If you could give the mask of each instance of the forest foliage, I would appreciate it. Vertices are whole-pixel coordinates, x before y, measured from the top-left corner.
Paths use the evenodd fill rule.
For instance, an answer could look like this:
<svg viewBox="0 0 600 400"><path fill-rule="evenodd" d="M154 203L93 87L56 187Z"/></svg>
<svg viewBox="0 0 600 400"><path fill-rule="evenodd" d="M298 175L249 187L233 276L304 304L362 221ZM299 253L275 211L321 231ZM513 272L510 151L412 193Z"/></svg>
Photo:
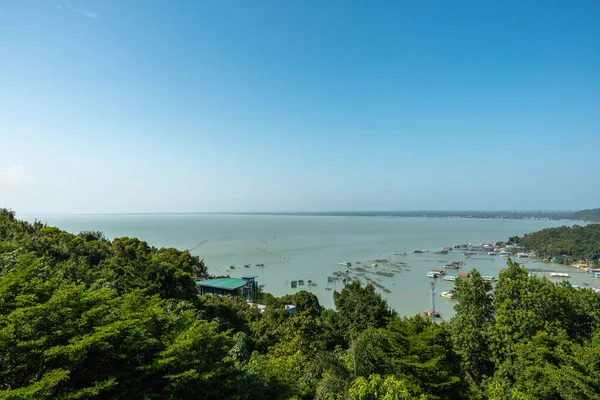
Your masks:
<svg viewBox="0 0 600 400"><path fill-rule="evenodd" d="M573 218L574 220L591 222L600 222L600 208L596 208L594 209L588 209L574 212L573 214Z"/></svg>
<svg viewBox="0 0 600 400"><path fill-rule="evenodd" d="M394 313L373 286L352 282L334 294L335 309L324 308L313 294L303 291L279 298L263 293L264 313L242 300L197 295L193 278L208 275L203 261L186 251L153 247L132 237L109 240L98 232L85 232L75 235L42 224L19 221L9 210L0 211L0 399L460 399L567 399L600 398L600 343L600 296L590 290L573 288L567 283L554 284L545 278L533 277L512 261L494 288L474 269L470 279L456 282L456 314L450 321L434 322L420 315L401 317ZM283 307L293 302L298 308L293 316Z"/></svg>
<svg viewBox="0 0 600 400"><path fill-rule="evenodd" d="M563 226L552 228L548 228L535 232L527 234L521 237L516 236L509 238L509 243L514 243L530 251L535 251L540 258L549 258L556 257L560 262L567 263L575 261L586 260L597 262L600 260L600 224L590 224L585 226L576 225L572 226Z"/></svg>

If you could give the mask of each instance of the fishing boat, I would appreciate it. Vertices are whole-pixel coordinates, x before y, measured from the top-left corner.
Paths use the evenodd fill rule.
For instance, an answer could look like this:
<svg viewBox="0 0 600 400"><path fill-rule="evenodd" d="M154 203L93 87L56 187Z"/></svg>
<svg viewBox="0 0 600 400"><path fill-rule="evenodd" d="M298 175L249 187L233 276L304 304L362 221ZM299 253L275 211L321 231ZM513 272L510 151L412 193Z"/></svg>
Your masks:
<svg viewBox="0 0 600 400"><path fill-rule="evenodd" d="M432 270L429 271L429 272L438 274L439 275L445 275L446 272L444 270L440 270L434 269Z"/></svg>
<svg viewBox="0 0 600 400"><path fill-rule="evenodd" d="M339 265L348 267L351 266L351 263L347 261L343 261L339 263Z"/></svg>
<svg viewBox="0 0 600 400"><path fill-rule="evenodd" d="M482 278L485 282L486 281L492 282L497 280L496 279L494 276L482 276Z"/></svg>
<svg viewBox="0 0 600 400"><path fill-rule="evenodd" d="M425 275L429 278L438 278L438 274L430 271Z"/></svg>
<svg viewBox="0 0 600 400"><path fill-rule="evenodd" d="M551 272L549 273L550 277L559 278L570 278L570 275L567 273L555 272Z"/></svg>
<svg viewBox="0 0 600 400"><path fill-rule="evenodd" d="M457 276L451 275L446 275L442 278L446 281L455 281L459 278Z"/></svg>
<svg viewBox="0 0 600 400"><path fill-rule="evenodd" d="M441 318L441 314L438 312L434 310L429 309L424 311L424 315L431 318Z"/></svg>
<svg viewBox="0 0 600 400"><path fill-rule="evenodd" d="M442 291L441 293L440 291L440 296L443 298L447 299L452 300L454 296L453 293L446 291Z"/></svg>

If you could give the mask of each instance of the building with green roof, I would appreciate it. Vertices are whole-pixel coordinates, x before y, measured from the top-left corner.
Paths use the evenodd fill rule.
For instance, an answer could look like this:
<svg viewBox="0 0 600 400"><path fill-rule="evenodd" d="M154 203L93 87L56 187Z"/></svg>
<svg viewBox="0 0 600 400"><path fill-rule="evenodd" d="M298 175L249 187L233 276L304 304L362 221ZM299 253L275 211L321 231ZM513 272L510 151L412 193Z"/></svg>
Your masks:
<svg viewBox="0 0 600 400"><path fill-rule="evenodd" d="M197 286L201 295L208 294L220 296L232 296L230 297L242 296L251 300L253 299L256 288L256 284L255 277L243 277L242 279L238 278L220 278L196 281Z"/></svg>

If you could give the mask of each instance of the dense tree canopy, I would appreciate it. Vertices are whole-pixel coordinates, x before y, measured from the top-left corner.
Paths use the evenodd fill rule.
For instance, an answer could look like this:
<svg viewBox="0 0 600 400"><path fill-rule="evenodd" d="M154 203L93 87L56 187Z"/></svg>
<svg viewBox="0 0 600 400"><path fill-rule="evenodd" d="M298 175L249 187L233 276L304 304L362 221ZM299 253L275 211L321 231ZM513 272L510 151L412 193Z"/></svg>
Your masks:
<svg viewBox="0 0 600 400"><path fill-rule="evenodd" d="M263 313L240 298L197 296L193 277L207 275L203 261L186 251L159 249L132 237L109 240L98 232L85 232L75 235L38 223L19 222L9 210L0 211L0 399L432 399L569 399L600 398L600 385L596 378L600 372L600 296L589 289L575 289L567 283L555 284L546 279L528 275L522 267L510 261L494 288L474 270L469 279L455 283L456 315L448 322L435 322L420 315L400 319L372 286L351 282L334 295L336 310L325 309L313 294L303 291L279 298L261 293L266 309ZM292 316L283 305L296 304L297 312Z"/></svg>
<svg viewBox="0 0 600 400"><path fill-rule="evenodd" d="M596 222L600 222L600 208L596 208L594 209L588 209L574 212L573 215L573 219L581 221Z"/></svg>
<svg viewBox="0 0 600 400"><path fill-rule="evenodd" d="M553 228L547 228L537 232L526 234L522 237L517 236L509 238L510 242L518 244L528 250L537 252L538 256L545 258L557 257L561 261L566 263L574 261L585 260L590 260L596 262L600 259L600 224L592 224L584 226L575 225L573 226L564 226Z"/></svg>

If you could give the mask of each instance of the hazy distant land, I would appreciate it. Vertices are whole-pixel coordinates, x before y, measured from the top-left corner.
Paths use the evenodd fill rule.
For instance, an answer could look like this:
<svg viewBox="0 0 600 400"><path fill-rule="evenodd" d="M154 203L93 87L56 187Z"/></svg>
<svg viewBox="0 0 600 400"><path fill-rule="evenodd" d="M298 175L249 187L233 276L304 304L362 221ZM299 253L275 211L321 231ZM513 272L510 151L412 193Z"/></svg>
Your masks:
<svg viewBox="0 0 600 400"><path fill-rule="evenodd" d="M574 211L542 211L538 210L530 211L443 211L427 210L405 211L307 211L303 212L299 211L279 212L249 212L227 213L230 214L261 215L298 215L321 216L353 216L398 217L446 217L469 218L514 219L533 219L556 220L569 220L596 221L600 220L600 209L592 209L594 210Z"/></svg>

